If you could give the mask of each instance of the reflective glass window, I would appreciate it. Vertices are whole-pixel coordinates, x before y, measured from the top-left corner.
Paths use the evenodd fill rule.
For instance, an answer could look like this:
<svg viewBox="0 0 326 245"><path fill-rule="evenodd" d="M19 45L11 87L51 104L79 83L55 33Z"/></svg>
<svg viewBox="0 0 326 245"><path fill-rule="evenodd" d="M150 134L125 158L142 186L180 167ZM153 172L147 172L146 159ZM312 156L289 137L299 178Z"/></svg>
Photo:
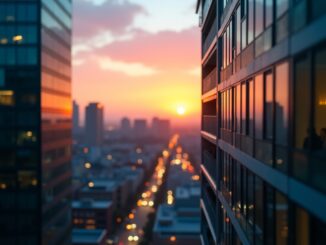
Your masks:
<svg viewBox="0 0 326 245"><path fill-rule="evenodd" d="M255 36L257 37L263 32L264 26L264 0L256 0L255 5Z"/></svg>
<svg viewBox="0 0 326 245"><path fill-rule="evenodd" d="M252 42L254 38L254 0L248 0L248 44Z"/></svg>
<svg viewBox="0 0 326 245"><path fill-rule="evenodd" d="M255 77L255 124L255 138L259 139L263 139L263 119L264 111L263 113L264 103L264 92L263 87L264 89L263 79L263 75L261 74Z"/></svg>
<svg viewBox="0 0 326 245"><path fill-rule="evenodd" d="M255 244L263 244L264 234L264 197L263 195L264 191L264 187L263 182L260 178L256 176L255 179L255 206L254 204L255 212Z"/></svg>
<svg viewBox="0 0 326 245"><path fill-rule="evenodd" d="M316 139L321 140L321 145L313 144L313 149L323 149L325 154L326 148L326 85L325 81L326 77L326 49L322 49L317 52L316 51L315 62L315 98L314 107L315 115L314 119L315 123L312 134L316 134L318 135ZM314 137L313 135L310 137Z"/></svg>
<svg viewBox="0 0 326 245"><path fill-rule="evenodd" d="M277 18L278 18L284 14L288 9L289 5L289 0L276 0L276 14Z"/></svg>
<svg viewBox="0 0 326 245"><path fill-rule="evenodd" d="M265 94L264 110L265 132L265 138L268 139L273 139L273 96L274 90L273 81L273 77L272 73L268 73L266 74L265 75L265 86L264 90L265 90L264 94Z"/></svg>
<svg viewBox="0 0 326 245"><path fill-rule="evenodd" d="M310 243L310 233L310 224L309 215L304 209L297 207L296 206L295 215L295 244L298 245L305 245Z"/></svg>
<svg viewBox="0 0 326 245"><path fill-rule="evenodd" d="M242 134L246 134L247 130L246 119L247 121L247 102L246 89L246 85L244 82L241 86L241 102L242 106L241 113L241 132Z"/></svg>
<svg viewBox="0 0 326 245"><path fill-rule="evenodd" d="M236 116L237 132L240 133L241 131L241 85L237 85L236 90Z"/></svg>
<svg viewBox="0 0 326 245"><path fill-rule="evenodd" d="M288 203L286 197L282 194L276 191L275 215L275 240L276 244L280 245L284 245L288 244Z"/></svg>
<svg viewBox="0 0 326 245"><path fill-rule="evenodd" d="M273 21L273 0L265 0L265 27L267 27L271 25Z"/></svg>
<svg viewBox="0 0 326 245"><path fill-rule="evenodd" d="M248 94L249 92L248 96L249 102L248 100L249 105L248 103L249 108L248 113L249 113L248 117L249 123L248 121L249 131L249 136L253 137L254 135L254 84L253 80L250 80L248 84L249 87Z"/></svg>
<svg viewBox="0 0 326 245"><path fill-rule="evenodd" d="M275 92L275 110L276 118L275 122L276 132L275 138L277 144L283 145L287 145L288 123L288 114L289 108L288 104L289 96L289 64L286 62L276 66Z"/></svg>
<svg viewBox="0 0 326 245"><path fill-rule="evenodd" d="M310 94L309 63L307 58L303 56L303 58L296 61L294 65L294 70L295 88L294 99L295 113L294 111L295 119L294 121L295 125L294 143L296 148L308 148L309 142L309 132L310 104Z"/></svg>

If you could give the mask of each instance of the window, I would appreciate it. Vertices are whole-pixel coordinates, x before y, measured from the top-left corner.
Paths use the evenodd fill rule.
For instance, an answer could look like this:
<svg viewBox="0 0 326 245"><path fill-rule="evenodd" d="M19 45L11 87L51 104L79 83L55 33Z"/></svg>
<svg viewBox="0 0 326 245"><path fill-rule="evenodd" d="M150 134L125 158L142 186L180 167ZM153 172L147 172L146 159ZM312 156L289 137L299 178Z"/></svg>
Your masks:
<svg viewBox="0 0 326 245"><path fill-rule="evenodd" d="M255 77L255 123L255 138L258 139L263 139L263 107L264 103L263 88L263 75L261 74Z"/></svg>
<svg viewBox="0 0 326 245"><path fill-rule="evenodd" d="M4 87L5 85L5 71L2 69L0 69L0 87Z"/></svg>
<svg viewBox="0 0 326 245"><path fill-rule="evenodd" d="M246 48L247 44L247 23L245 18L242 22L241 33L242 37L241 40L241 44L242 50Z"/></svg>
<svg viewBox="0 0 326 245"><path fill-rule="evenodd" d="M256 176L255 179L255 244L263 244L264 238L264 195L263 197L264 189L263 182L260 178Z"/></svg>
<svg viewBox="0 0 326 245"><path fill-rule="evenodd" d="M302 245L309 244L309 240L310 234L309 235L310 225L309 214L303 209L296 207L295 214L295 244L298 245Z"/></svg>
<svg viewBox="0 0 326 245"><path fill-rule="evenodd" d="M254 137L254 84L253 80L250 80L248 83L249 88L248 91L249 92L248 97L248 107L249 105L248 113L249 113L248 117L249 123L248 121L249 132L248 132L250 137Z"/></svg>
<svg viewBox="0 0 326 245"><path fill-rule="evenodd" d="M275 113L276 117L275 124L276 130L275 139L277 144L283 145L287 145L288 123L288 112L289 108L288 104L289 94L289 64L286 62L276 66L275 93Z"/></svg>
<svg viewBox="0 0 326 245"><path fill-rule="evenodd" d="M273 21L273 0L265 0L265 27L267 27L271 25Z"/></svg>
<svg viewBox="0 0 326 245"><path fill-rule="evenodd" d="M316 139L312 141L321 141L320 147L317 142L313 145L313 149L318 149L322 148L326 152L326 85L325 81L326 73L326 49L322 49L317 52L315 58L315 68L314 72L315 80L315 97L314 108L315 114L314 119L315 123L313 129L317 132L311 132L312 134L316 134L319 136L313 135L310 137Z"/></svg>
<svg viewBox="0 0 326 245"><path fill-rule="evenodd" d="M294 95L294 117L295 115L294 124L295 124L294 145L295 147L300 149L309 147L308 137L309 133L308 131L309 127L310 109L310 94L309 63L307 58L303 57L295 62L294 67L295 90Z"/></svg>
<svg viewBox="0 0 326 245"><path fill-rule="evenodd" d="M288 9L289 5L289 0L276 0L276 14L277 18L281 17Z"/></svg>
<svg viewBox="0 0 326 245"><path fill-rule="evenodd" d="M246 134L247 132L247 127L246 123L247 115L247 102L246 89L246 85L244 82L241 86L241 104L242 108L241 113L241 132L242 134Z"/></svg>
<svg viewBox="0 0 326 245"><path fill-rule="evenodd" d="M236 90L236 116L237 132L240 133L241 131L241 85L237 85Z"/></svg>
<svg viewBox="0 0 326 245"><path fill-rule="evenodd" d="M254 0L248 0L248 31L248 44L252 42L254 38Z"/></svg>
<svg viewBox="0 0 326 245"><path fill-rule="evenodd" d="M247 171L247 203L246 207L247 211L247 235L249 239L250 242L253 243L253 238L254 224L254 208L255 210L254 203L254 190L255 192L254 185L255 187L254 180L254 175L249 171Z"/></svg>
<svg viewBox="0 0 326 245"><path fill-rule="evenodd" d="M257 37L263 32L264 26L264 0L256 0L255 9L255 37Z"/></svg>
<svg viewBox="0 0 326 245"><path fill-rule="evenodd" d="M240 54L241 50L241 10L239 6L236 12L236 36L237 34L236 39L236 51L237 55Z"/></svg>
<svg viewBox="0 0 326 245"><path fill-rule="evenodd" d="M275 239L276 239L275 243L279 245L285 245L287 244L288 232L288 203L286 197L282 194L276 191L275 215Z"/></svg>
<svg viewBox="0 0 326 245"><path fill-rule="evenodd" d="M264 234L265 238L265 241L266 245L272 245L276 244L274 242L275 238L274 233L275 228L274 223L275 218L274 207L275 193L272 187L266 185L265 190L266 195L265 200L266 200L265 205L266 214L265 217L265 228L266 234Z"/></svg>
<svg viewBox="0 0 326 245"><path fill-rule="evenodd" d="M266 74L265 75L265 86L264 90L265 90L264 94L265 96L264 109L265 133L265 138L268 139L273 139L273 98L274 90L273 81L273 77L272 73L268 73Z"/></svg>
<svg viewBox="0 0 326 245"><path fill-rule="evenodd" d="M311 1L312 3L312 15L315 19L316 18L326 13L326 2L323 0L313 0L315 1ZM309 3L310 1L308 0Z"/></svg>

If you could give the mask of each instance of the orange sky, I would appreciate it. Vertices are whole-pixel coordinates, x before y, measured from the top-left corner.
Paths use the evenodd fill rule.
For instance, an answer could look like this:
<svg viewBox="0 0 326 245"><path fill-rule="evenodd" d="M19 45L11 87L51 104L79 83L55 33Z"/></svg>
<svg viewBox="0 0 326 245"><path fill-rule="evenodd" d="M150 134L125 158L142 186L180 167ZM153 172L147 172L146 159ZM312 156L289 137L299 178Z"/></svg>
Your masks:
<svg viewBox="0 0 326 245"><path fill-rule="evenodd" d="M82 122L83 120L83 108L89 102L97 101L103 103L105 107L105 117L107 122L119 121L124 115L133 118L145 117L149 119L155 116L172 119L173 125L190 124L199 124L200 117L200 32L197 26L197 17L194 12L194 5L195 1L181 0L176 5L174 0L167 0L163 5L161 1L132 0L126 1L117 0L103 1L93 1L79 0L75 2L73 62L73 98L81 105ZM176 112L178 106L184 106L186 110L185 116L178 116Z"/></svg>

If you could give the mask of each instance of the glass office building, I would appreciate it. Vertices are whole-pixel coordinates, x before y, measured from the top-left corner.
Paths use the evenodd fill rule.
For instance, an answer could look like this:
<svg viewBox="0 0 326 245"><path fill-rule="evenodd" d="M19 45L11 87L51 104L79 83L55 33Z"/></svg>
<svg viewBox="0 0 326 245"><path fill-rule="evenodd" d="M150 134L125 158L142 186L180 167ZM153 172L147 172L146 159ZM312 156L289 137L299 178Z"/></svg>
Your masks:
<svg viewBox="0 0 326 245"><path fill-rule="evenodd" d="M202 195L201 203L202 211L202 244L326 244L326 27L326 0L198 0L197 5L202 33Z"/></svg>
<svg viewBox="0 0 326 245"><path fill-rule="evenodd" d="M31 244L70 244L71 236L71 222L70 199L71 189L71 88L71 0L14 0L8 1L0 0L0 7L0 244Z"/></svg>

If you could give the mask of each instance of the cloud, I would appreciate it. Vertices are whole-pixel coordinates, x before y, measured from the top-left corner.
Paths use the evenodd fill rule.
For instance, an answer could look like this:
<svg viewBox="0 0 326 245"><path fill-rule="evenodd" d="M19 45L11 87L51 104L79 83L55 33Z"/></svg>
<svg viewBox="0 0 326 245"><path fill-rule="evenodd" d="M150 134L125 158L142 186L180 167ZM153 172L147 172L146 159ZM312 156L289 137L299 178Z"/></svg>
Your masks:
<svg viewBox="0 0 326 245"><path fill-rule="evenodd" d="M109 32L118 34L123 32L130 26L131 26L136 16L146 14L146 10L142 6L138 4L132 3L127 0L89 1L82 0L75 1L74 8L74 25L73 29L76 40L81 39L88 38L91 36L93 36L105 31L111 30Z"/></svg>
<svg viewBox="0 0 326 245"><path fill-rule="evenodd" d="M134 77L143 76L150 76L155 74L158 72L157 70L140 63L128 63L119 61L115 61L111 59L108 57L96 57L97 63L98 61L99 67L103 70L107 70L124 73L125 74L129 76L136 76Z"/></svg>
<svg viewBox="0 0 326 245"><path fill-rule="evenodd" d="M171 70L192 69L198 65L198 60L200 60L200 32L197 27L196 27L178 32L174 31L164 31L157 33L150 33L139 30L133 34L133 38L127 40L117 41L97 50L95 53L100 56L105 54L113 60L129 63L141 62L144 65L161 69Z"/></svg>

